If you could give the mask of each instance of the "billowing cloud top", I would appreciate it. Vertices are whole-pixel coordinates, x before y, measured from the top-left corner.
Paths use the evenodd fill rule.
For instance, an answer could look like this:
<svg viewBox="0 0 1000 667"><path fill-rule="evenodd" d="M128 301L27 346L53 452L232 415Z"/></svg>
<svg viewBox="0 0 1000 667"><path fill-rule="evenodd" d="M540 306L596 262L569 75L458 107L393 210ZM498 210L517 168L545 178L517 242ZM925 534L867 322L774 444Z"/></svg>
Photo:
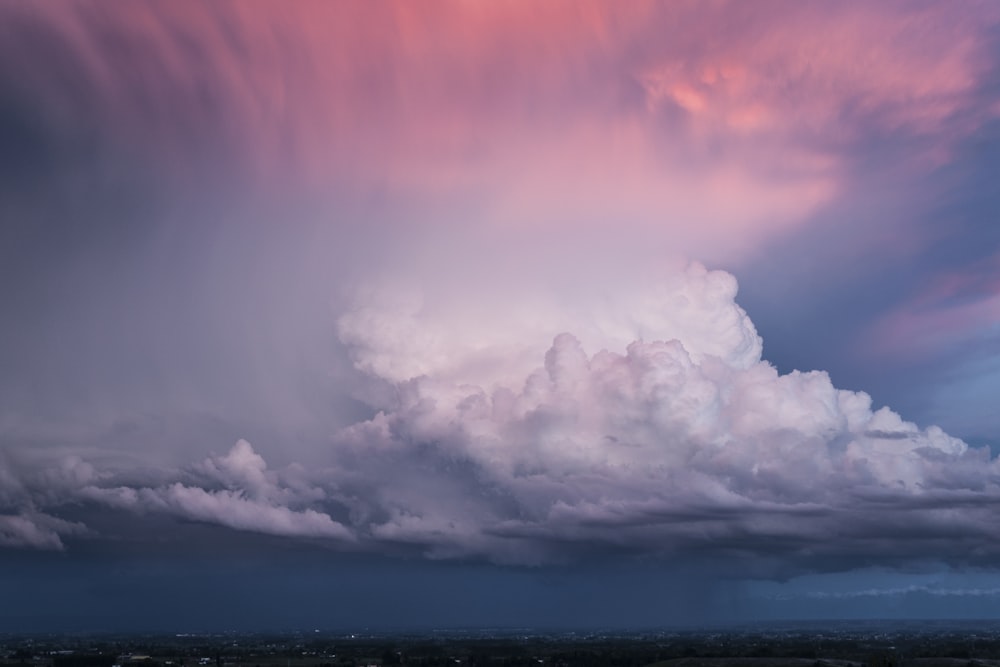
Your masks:
<svg viewBox="0 0 1000 667"><path fill-rule="evenodd" d="M993 506L1000 497L998 461L933 427L921 430L887 408L874 409L867 394L836 389L824 372L780 374L761 357L761 341L745 312L735 303L736 281L731 275L693 264L661 283L643 286L586 316L553 301L537 310L540 319L465 327L430 294L383 300L363 290L360 305L340 317L341 335L360 369L383 386L374 417L344 428L328 442L333 464L326 469L271 469L247 441L151 484L129 481L134 471L99 471L75 458L37 469L10 461L2 468L7 512L0 535L6 545L62 547L62 537L85 533L86 526L56 517L72 504L165 515L242 530L323 540L340 549L415 550L435 558L471 557L516 564L559 562L612 551L682 556L705 552L718 557L746 557L749 563L809 567L828 559L946 560L980 562L996 555ZM493 302L495 313L508 313L504 303Z"/></svg>

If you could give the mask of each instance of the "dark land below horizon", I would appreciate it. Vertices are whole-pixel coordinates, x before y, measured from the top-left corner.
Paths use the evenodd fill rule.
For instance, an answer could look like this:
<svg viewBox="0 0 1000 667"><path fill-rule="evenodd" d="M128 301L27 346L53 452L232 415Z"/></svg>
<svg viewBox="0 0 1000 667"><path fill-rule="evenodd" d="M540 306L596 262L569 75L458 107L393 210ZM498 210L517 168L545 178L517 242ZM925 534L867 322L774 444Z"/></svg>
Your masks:
<svg viewBox="0 0 1000 667"><path fill-rule="evenodd" d="M528 665L642 667L1000 667L1000 620L968 621L861 621L791 622L704 628L624 630L620 629L552 630L521 628L431 629L424 630L318 629L279 632L73 633L4 634L0 629L0 667L356 667L362 665L408 665L433 666L486 665L509 667Z"/></svg>

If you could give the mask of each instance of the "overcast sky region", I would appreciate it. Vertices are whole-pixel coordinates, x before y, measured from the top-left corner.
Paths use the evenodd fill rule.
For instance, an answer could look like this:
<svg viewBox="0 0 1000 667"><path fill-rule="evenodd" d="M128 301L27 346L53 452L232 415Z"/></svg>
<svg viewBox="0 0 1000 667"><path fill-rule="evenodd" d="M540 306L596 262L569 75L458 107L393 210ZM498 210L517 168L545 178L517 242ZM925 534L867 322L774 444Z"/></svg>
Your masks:
<svg viewBox="0 0 1000 667"><path fill-rule="evenodd" d="M11 630L170 630L465 626L654 626L796 618L996 617L1000 612L1000 10L997 2L451 2L107 0L0 0L0 592L0 625Z"/></svg>

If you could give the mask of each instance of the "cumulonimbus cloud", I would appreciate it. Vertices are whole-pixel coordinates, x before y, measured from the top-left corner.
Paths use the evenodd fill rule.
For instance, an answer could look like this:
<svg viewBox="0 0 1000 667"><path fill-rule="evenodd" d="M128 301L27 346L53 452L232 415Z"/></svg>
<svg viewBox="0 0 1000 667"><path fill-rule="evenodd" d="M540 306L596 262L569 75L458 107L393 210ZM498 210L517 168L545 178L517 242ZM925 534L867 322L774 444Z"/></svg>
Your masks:
<svg viewBox="0 0 1000 667"><path fill-rule="evenodd" d="M627 317L620 311L574 322L578 306L553 302L539 312L543 325L510 323L508 329L483 329L470 341L470 329L449 325L450 311L426 293L417 301L364 299L365 308L343 314L341 335L354 351L358 367L384 386L375 416L340 430L329 443L333 465L320 470L293 465L274 471L246 441L151 485L130 483L122 472L64 476L61 494L44 496L24 481L16 496L57 514L59 505L82 502L127 512L154 512L243 531L325 540L352 549L415 550L433 558L481 558L503 563L541 564L612 552L682 557L698 554L819 567L823 560L935 560L982 563L997 554L994 510L1000 501L997 460L934 427L918 428L887 408L874 408L868 394L836 388L823 371L779 373L762 358L762 344L748 316L737 304L733 276L694 265L624 300L646 306ZM516 359L537 351L533 369L499 368L490 361L499 350L510 352L514 334L523 338ZM6 518L6 545L58 547L17 528L21 519ZM557 332L546 342L545 326Z"/></svg>
<svg viewBox="0 0 1000 667"><path fill-rule="evenodd" d="M509 370L473 383L463 369L491 367L470 362L510 348L509 330L536 329L511 322L508 331L462 339L469 332L443 316L432 300L416 307L411 299L376 314L378 300L365 298L365 308L342 317L342 335L354 346L358 367L391 384L393 400L375 418L348 428L339 436L351 452L352 472L374 486L363 498L372 537L418 544L437 556L468 555L526 562L566 557L582 547L665 553L697 551L778 554L791 558L861 554L903 558L951 558L945 539L969 540L976 546L965 555L992 552L991 508L997 499L997 462L933 426L923 430L886 408L874 409L868 394L836 389L825 372L779 373L761 357L761 342L750 320L735 301L735 279L694 264L667 283L641 290L647 298L623 297L644 306L595 332L592 318L581 320L581 337L555 301L538 314L559 331L548 347L537 346L537 367L512 383Z"/></svg>

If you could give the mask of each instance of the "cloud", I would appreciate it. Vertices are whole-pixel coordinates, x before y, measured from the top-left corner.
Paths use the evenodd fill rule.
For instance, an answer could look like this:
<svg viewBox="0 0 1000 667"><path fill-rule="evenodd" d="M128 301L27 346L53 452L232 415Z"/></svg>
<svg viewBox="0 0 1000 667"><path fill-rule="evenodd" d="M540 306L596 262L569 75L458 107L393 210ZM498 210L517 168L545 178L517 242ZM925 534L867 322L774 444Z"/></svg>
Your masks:
<svg viewBox="0 0 1000 667"><path fill-rule="evenodd" d="M154 488L125 486L83 486L75 495L80 499L134 512L157 512L189 520L210 523L234 529L287 537L352 540L351 531L324 512L300 505L322 498L322 491L301 485L297 488L280 483L278 475L267 470L266 464L247 441L240 440L225 456L212 457L194 467L193 471L224 485L224 489L211 489L175 482Z"/></svg>
<svg viewBox="0 0 1000 667"><path fill-rule="evenodd" d="M861 146L874 136L916 141L899 162L908 170L934 167L994 112L972 103L991 63L982 27L997 24L994 9L954 12L950 6L678 5L555 4L528 13L516 5L442 4L426 15L401 4L307 3L281 10L245 5L50 3L0 7L0 87L19 99L9 117L67 171L44 201L77 202L98 191L117 203L135 161L148 170L167 212L71 211L47 227L28 214L11 245L21 271L5 282L18 292L2 366L17 370L4 386L3 447L39 451L0 468L0 535L5 546L59 548L81 534L73 512L147 513L229 529L321 541L335 547L532 565L616 553L658 557L712 557L820 568L881 559L988 563L996 554L997 461L934 427L920 428L859 392L840 390L823 371L780 373L764 359L762 337L738 302L735 277L695 265L654 270L664 254L693 254L717 262L743 258L841 194ZM988 290L972 305L955 306L947 284L904 306L884 323L886 338L919 324L916 351L954 333L930 326L960 314L962 343L988 327L997 305ZM65 234L62 221L91 219L150 226L135 234ZM59 270L39 271L54 240L59 239ZM348 393L356 399L332 419L323 410ZM206 458L202 447L224 448L242 436L230 451ZM342 350L354 371L335 365Z"/></svg>
<svg viewBox="0 0 1000 667"><path fill-rule="evenodd" d="M86 446L106 447L114 429L138 428L149 442L167 430L156 453L174 466L205 455L198 437L182 453L177 423L214 424L229 443L245 436L274 460L269 441L293 432L328 433L360 413L353 404L302 427L336 399L343 378L330 333L335 288L400 265L404 285L414 275L443 274L460 283L467 272L490 270L506 281L523 270L562 273L568 285L596 268L611 276L676 253L730 268L793 229L814 224L829 227L855 258L859 237L881 253L901 247L905 239L843 233L850 211L825 224L810 216L839 197L858 202L849 188L874 139L889 136L910 147L891 164L917 170L983 125L990 104L976 97L990 78L989 28L998 17L986 4L957 13L945 5L817 6L637 3L626 10L600 2L554 3L543 10L455 2L416 14L404 3L303 2L284 9L242 4L44 2L0 6L0 132L15 140L7 156L12 212L4 233L5 295L13 306L0 350L9 381L0 388L1 420L31 425L32 437L61 421L92 434ZM475 358L526 377L539 358L512 335L511 346L520 357ZM418 341L437 332L395 317L377 332ZM604 347L597 324L568 328L590 354ZM874 178L873 195L857 206L882 211L890 184ZM471 319L499 317L461 295ZM404 375L422 356L395 356ZM342 319L340 335L348 341L353 323Z"/></svg>
<svg viewBox="0 0 1000 667"><path fill-rule="evenodd" d="M884 313L873 323L867 333L874 343L869 353L915 364L929 353L944 354L968 347L978 342L996 340L998 334L995 323L1000 315L1000 300L997 296L997 290L1000 285L1000 252L957 268L943 270L926 277L908 300L891 311Z"/></svg>
<svg viewBox="0 0 1000 667"><path fill-rule="evenodd" d="M911 585L891 588L869 588L860 590L838 591L811 591L800 595L790 594L776 595L775 599L789 600L798 597L820 600L848 600L862 598L894 598L918 595L926 595L936 597L964 597L975 598L1000 596L1000 588L952 588L928 585Z"/></svg>
<svg viewBox="0 0 1000 667"><path fill-rule="evenodd" d="M691 264L606 299L591 293L570 300L536 282L490 294L483 319L468 318L447 283L413 284L411 292L361 290L358 305L341 316L340 333L358 368L383 389L369 395L375 415L338 430L328 441L328 466L271 468L248 442L240 440L229 451L178 470L101 470L74 455L4 473L7 506L28 503L54 516L75 505L167 517L283 537L320 540L335 548L423 554L434 559L472 558L519 565L574 561L613 553L672 558L737 559L744 571L771 573L854 563L940 560L954 564L987 562L998 554L993 511L1000 503L1000 464L984 450L972 448L935 427L919 428L885 407L875 409L868 394L837 389L823 371L779 373L762 358L762 342L748 315L736 304L737 283L731 275ZM5 545L58 548L70 529L38 513L5 519ZM469 280L462 290L486 289L487 281ZM514 320L507 305L525 307Z"/></svg>
<svg viewBox="0 0 1000 667"><path fill-rule="evenodd" d="M44 513L33 511L26 511L16 515L0 514L0 547L29 548L60 550L64 549L63 536L80 536L88 532L83 524L67 521Z"/></svg>
<svg viewBox="0 0 1000 667"><path fill-rule="evenodd" d="M86 535L88 531L83 524L65 520L38 510L37 505L48 501L58 503L65 499L65 494L58 491L67 488L62 483L67 477L90 478L90 468L77 457L71 457L64 461L63 465L53 469L36 469L32 475L31 469L17 464L0 449L0 547L31 548L61 550L65 547L61 537ZM50 483L55 487L48 489L43 488Z"/></svg>
<svg viewBox="0 0 1000 667"><path fill-rule="evenodd" d="M459 284L431 278L423 282L433 294L425 294L411 278L404 286L400 280L359 287L338 321L339 336L359 370L394 383L425 375L441 380L486 384L501 380L514 389L533 371L556 334L570 331L588 348L624 351L633 340L682 339L695 362L715 356L736 367L747 367L759 360L762 342L748 316L735 302L737 286L734 276L721 271L709 272L699 265L664 262L666 268L649 275L615 267L612 271L594 265L590 276L573 275L571 289L560 289L527 259L520 273L494 282L493 271L498 269L486 258L475 272L467 272ZM632 280L650 279L642 289L633 288Z"/></svg>
<svg viewBox="0 0 1000 667"><path fill-rule="evenodd" d="M545 304L529 322L544 322L556 332L549 349L528 335L524 345L535 345L537 366L513 381L511 369L473 362L510 348L509 333L523 331L519 320L506 327L466 329L429 296L390 303L365 297L366 310L347 313L341 320L343 340L353 346L358 367L393 386L392 399L374 419L346 428L338 438L350 448L352 472L372 486L364 500L380 508L364 512L374 537L421 544L431 552L526 560L562 558L581 549L619 549L654 553L737 552L806 561L823 557L950 558L993 553L990 509L997 501L998 462L933 426L922 430L887 408L874 409L867 394L836 389L825 372L779 373L761 357L761 342L748 316L735 304L735 279L694 264L664 285L646 286L621 295L624 304L645 306L577 320L590 349L574 333L559 304ZM941 540L960 539L976 546L960 552ZM594 321L605 323L598 333L588 329Z"/></svg>
<svg viewBox="0 0 1000 667"><path fill-rule="evenodd" d="M142 5L44 2L6 9L3 63L33 62L29 71L14 64L0 72L61 134L100 131L103 144L148 153L170 181L189 187L206 171L265 189L342 187L385 190L404 197L477 198L479 225L493 230L624 226L646 238L685 244L685 251L712 262L744 255L759 243L795 225L841 191L846 151L872 133L900 132L931 139L925 152L938 159L984 119L959 116L990 62L981 28L1000 19L991 7L954 13L948 6L850 5L785 7L781 3L661 6L638 2L626 10L600 2L554 3L545 9L444 2L418 15L403 3L384 4L303 2L279 11L265 5L146 3Z"/></svg>

